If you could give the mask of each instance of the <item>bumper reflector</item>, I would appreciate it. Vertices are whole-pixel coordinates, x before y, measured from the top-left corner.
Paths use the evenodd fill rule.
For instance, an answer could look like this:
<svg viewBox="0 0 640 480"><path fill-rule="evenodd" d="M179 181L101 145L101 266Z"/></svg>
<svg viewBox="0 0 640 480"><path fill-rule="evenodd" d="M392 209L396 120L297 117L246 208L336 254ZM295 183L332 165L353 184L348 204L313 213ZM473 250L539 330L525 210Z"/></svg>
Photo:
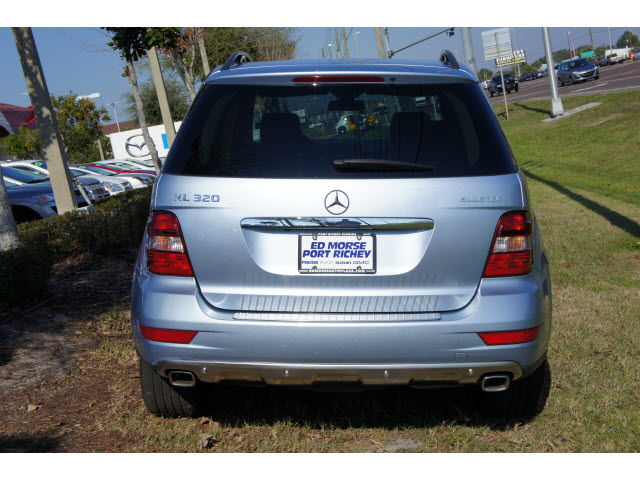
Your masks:
<svg viewBox="0 0 640 480"><path fill-rule="evenodd" d="M139 323L139 329L142 337L148 340L159 342L170 343L187 344L191 342L198 332L196 331L166 329L162 329L145 326Z"/></svg>
<svg viewBox="0 0 640 480"><path fill-rule="evenodd" d="M488 332L477 333L487 346L517 344L530 342L535 340L539 337L542 328L542 324L536 327L527 329L510 331Z"/></svg>

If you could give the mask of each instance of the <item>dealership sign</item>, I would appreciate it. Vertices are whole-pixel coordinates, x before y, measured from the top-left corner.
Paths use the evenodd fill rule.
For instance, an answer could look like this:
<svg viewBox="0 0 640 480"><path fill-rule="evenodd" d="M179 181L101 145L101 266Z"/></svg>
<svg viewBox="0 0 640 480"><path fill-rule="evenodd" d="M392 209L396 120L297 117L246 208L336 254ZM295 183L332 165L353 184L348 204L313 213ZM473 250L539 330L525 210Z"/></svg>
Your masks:
<svg viewBox="0 0 640 480"><path fill-rule="evenodd" d="M502 55L498 58L495 59L495 63L497 67L502 66L512 65L526 62L526 57L524 49L520 49L518 50L514 50L513 52L506 55Z"/></svg>
<svg viewBox="0 0 640 480"><path fill-rule="evenodd" d="M117 159L126 158L134 158L147 159L151 158L150 152L142 133L142 129L135 129L126 131L118 132L108 135L112 146L113 158ZM148 126L149 135L155 146L159 156L162 157L168 155L169 146L164 125ZM174 127L177 132L182 122L174 122Z"/></svg>

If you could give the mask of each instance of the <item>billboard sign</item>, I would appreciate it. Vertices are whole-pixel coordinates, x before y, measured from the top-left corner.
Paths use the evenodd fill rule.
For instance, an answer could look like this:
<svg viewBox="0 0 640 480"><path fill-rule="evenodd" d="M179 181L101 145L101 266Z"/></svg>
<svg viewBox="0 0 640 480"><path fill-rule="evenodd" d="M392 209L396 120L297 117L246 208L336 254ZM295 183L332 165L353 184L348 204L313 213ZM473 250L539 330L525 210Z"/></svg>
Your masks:
<svg viewBox="0 0 640 480"><path fill-rule="evenodd" d="M500 57L495 59L495 63L498 68L501 63L503 67L504 66L512 65L526 62L526 57L524 49L520 49L518 50L514 50L512 54L511 52L505 55L501 55Z"/></svg>
<svg viewBox="0 0 640 480"><path fill-rule="evenodd" d="M512 48L509 30L507 27L493 30L482 32L483 46L484 48L485 60L492 60L511 52Z"/></svg>
<svg viewBox="0 0 640 480"><path fill-rule="evenodd" d="M593 51L586 51L588 52L583 52L580 54L581 58L587 58L595 56L595 52Z"/></svg>

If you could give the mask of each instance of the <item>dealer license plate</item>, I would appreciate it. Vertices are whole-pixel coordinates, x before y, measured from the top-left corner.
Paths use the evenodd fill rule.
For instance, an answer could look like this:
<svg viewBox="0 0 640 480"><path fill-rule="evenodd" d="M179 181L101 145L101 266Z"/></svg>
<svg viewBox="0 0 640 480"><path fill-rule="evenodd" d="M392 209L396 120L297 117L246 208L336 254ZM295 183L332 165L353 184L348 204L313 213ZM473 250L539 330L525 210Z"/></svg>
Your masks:
<svg viewBox="0 0 640 480"><path fill-rule="evenodd" d="M367 233L325 233L319 234L305 233L299 235L299 245L298 264L300 273L319 274L371 274L376 272L376 241L375 234Z"/></svg>

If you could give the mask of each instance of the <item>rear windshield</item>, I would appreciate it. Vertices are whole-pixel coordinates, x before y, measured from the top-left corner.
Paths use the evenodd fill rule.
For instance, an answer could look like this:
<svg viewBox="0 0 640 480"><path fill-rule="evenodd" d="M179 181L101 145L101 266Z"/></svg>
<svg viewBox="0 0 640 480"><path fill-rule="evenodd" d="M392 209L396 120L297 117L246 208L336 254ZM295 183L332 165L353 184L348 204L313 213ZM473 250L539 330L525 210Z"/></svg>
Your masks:
<svg viewBox="0 0 640 480"><path fill-rule="evenodd" d="M399 178L491 175L512 173L517 170L508 145L482 90L475 84L437 85L358 85L321 86L206 85L201 89L181 127L165 163L163 173L203 176L268 178ZM384 166L385 162L399 162L431 167L419 169L395 169ZM335 162L345 160L365 161L366 168L338 168Z"/></svg>

